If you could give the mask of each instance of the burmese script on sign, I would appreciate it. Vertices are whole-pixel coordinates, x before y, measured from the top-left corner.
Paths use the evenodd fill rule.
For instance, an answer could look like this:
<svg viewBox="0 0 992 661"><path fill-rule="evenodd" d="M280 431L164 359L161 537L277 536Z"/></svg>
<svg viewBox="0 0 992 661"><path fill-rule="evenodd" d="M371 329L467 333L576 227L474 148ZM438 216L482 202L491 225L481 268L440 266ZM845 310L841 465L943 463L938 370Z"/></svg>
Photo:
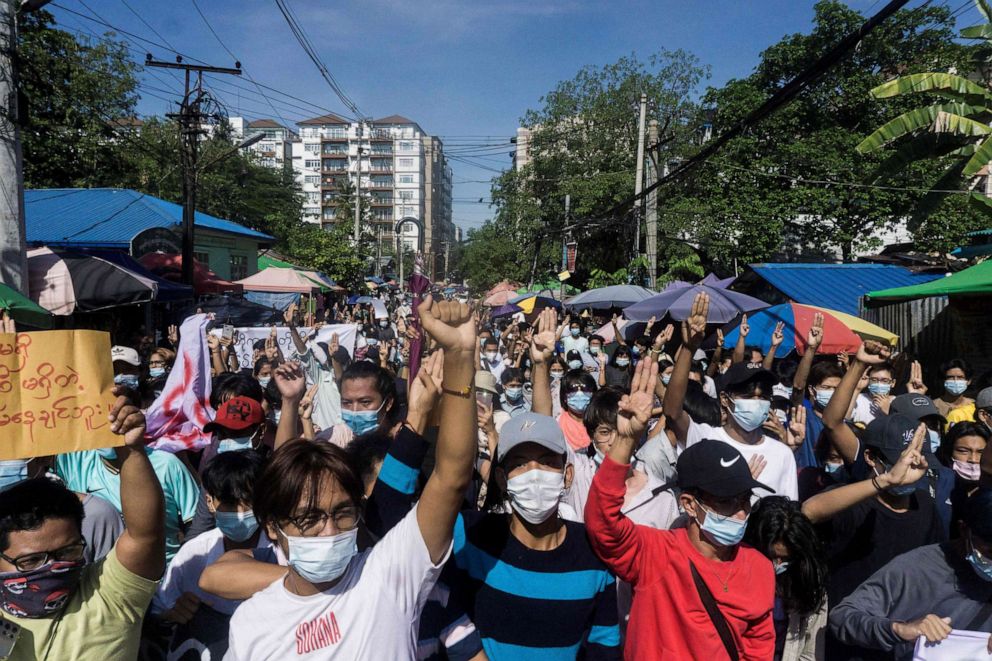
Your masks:
<svg viewBox="0 0 992 661"><path fill-rule="evenodd" d="M60 330L0 335L0 460L23 458L120 445L120 437L112 434L107 416L114 402L109 333L86 330Z"/></svg>

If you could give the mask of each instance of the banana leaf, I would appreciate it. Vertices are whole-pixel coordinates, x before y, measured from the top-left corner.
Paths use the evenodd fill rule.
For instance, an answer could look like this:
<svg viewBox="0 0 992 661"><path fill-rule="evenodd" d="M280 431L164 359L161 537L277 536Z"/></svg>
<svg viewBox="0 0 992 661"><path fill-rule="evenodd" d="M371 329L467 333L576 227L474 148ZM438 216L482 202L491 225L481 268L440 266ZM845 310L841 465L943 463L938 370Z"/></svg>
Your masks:
<svg viewBox="0 0 992 661"><path fill-rule="evenodd" d="M885 178L889 175L901 171L907 166L917 161L932 158L940 158L952 155L964 157L970 157L976 151L976 144L962 144L962 138L941 133L925 133L913 137L896 148L876 169L873 178L877 181Z"/></svg>
<svg viewBox="0 0 992 661"><path fill-rule="evenodd" d="M992 38L992 24L986 23L965 28L961 30L961 37L969 39L987 39Z"/></svg>
<svg viewBox="0 0 992 661"><path fill-rule="evenodd" d="M992 6L985 0L975 0L975 3L980 12L981 12L987 21L992 22Z"/></svg>
<svg viewBox="0 0 992 661"><path fill-rule="evenodd" d="M964 115L981 114L988 112L987 106L952 103L924 107L909 111L891 120L876 130L857 145L856 150L860 153L869 153L905 135L924 129L933 129L939 117L943 125L938 129L941 132L965 136L977 136L992 133L992 129L987 125L968 118Z"/></svg>
<svg viewBox="0 0 992 661"><path fill-rule="evenodd" d="M992 160L992 137L984 139L973 155L967 162L962 172L964 176L968 177L976 175L980 170Z"/></svg>
<svg viewBox="0 0 992 661"><path fill-rule="evenodd" d="M946 98L951 101L979 105L987 105L992 104L992 94L983 87L959 75L937 72L931 72L903 76L887 82L872 89L871 93L874 98L889 98L914 93L932 93Z"/></svg>

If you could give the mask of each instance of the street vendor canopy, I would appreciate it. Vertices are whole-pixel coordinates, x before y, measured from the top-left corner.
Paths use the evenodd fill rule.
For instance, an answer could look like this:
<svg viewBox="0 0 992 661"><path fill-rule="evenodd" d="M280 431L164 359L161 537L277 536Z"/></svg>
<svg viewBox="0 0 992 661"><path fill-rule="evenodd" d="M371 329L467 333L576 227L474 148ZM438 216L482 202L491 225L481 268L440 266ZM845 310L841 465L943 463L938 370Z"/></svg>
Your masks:
<svg viewBox="0 0 992 661"><path fill-rule="evenodd" d="M865 295L867 300L875 303L890 302L922 298L944 296L963 296L986 295L992 294L992 261L986 261L954 274L924 284L873 291Z"/></svg>
<svg viewBox="0 0 992 661"><path fill-rule="evenodd" d="M235 283L243 285L244 290L249 291L313 294L319 293L319 285L301 272L293 268L283 268L272 266Z"/></svg>

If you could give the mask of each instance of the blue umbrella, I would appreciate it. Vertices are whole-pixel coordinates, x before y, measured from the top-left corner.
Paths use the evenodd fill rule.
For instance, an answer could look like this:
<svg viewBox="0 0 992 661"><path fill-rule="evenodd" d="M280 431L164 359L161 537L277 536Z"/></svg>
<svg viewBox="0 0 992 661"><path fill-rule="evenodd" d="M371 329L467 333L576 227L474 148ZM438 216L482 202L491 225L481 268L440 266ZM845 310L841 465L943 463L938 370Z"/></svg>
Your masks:
<svg viewBox="0 0 992 661"><path fill-rule="evenodd" d="M722 289L727 289L733 282L737 278L731 277L720 279L713 273L709 273L698 283Z"/></svg>
<svg viewBox="0 0 992 661"><path fill-rule="evenodd" d="M681 321L687 318L691 310L693 300L698 293L704 292L710 295L708 323L725 323L744 313L768 307L768 304L758 299L733 291L711 287L707 285L698 284L670 289L630 306L624 310L624 318L633 321L646 321L653 317L659 320L667 314L674 320Z"/></svg>
<svg viewBox="0 0 992 661"><path fill-rule="evenodd" d="M507 304L493 309L490 315L493 318L495 318L512 315L522 311L522 308L513 304Z"/></svg>
<svg viewBox="0 0 992 661"><path fill-rule="evenodd" d="M625 308L644 299L654 296L656 292L646 288L634 285L617 285L593 289L574 296L565 303L566 308L575 310L589 308L599 310L614 308Z"/></svg>
<svg viewBox="0 0 992 661"><path fill-rule="evenodd" d="M360 295L351 295L347 300L347 304L350 305L361 304L359 305L369 304L372 302L372 298L370 296Z"/></svg>

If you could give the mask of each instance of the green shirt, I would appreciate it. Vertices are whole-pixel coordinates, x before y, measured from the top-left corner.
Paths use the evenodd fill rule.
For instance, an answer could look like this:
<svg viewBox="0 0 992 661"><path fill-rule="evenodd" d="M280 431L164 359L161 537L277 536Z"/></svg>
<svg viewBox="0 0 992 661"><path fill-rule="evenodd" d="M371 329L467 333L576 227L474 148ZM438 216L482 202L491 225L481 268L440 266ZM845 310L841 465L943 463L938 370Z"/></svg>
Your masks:
<svg viewBox="0 0 992 661"><path fill-rule="evenodd" d="M46 618L22 618L0 611L0 616L23 627L9 660L14 661L29 661L37 659L81 661L133 661L138 655L143 616L157 588L158 583L133 574L120 563L114 548L104 559L83 569L79 586L60 615Z"/></svg>

